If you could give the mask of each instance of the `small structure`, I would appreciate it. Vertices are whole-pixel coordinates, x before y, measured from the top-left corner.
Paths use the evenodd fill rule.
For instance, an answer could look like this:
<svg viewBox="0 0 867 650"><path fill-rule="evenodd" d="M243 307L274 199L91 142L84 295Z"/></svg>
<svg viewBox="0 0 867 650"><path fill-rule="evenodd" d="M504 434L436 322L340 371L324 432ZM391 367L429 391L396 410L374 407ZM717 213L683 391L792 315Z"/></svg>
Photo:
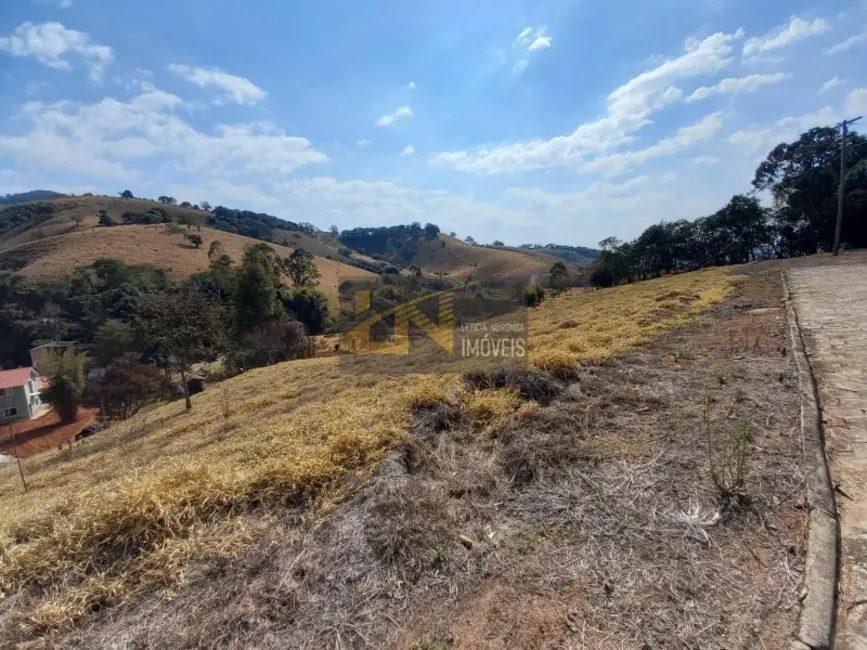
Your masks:
<svg viewBox="0 0 867 650"><path fill-rule="evenodd" d="M43 406L40 396L40 391L48 386L34 367L27 367L10 370L0 371L0 424L4 424L18 420L30 419L40 414Z"/></svg>

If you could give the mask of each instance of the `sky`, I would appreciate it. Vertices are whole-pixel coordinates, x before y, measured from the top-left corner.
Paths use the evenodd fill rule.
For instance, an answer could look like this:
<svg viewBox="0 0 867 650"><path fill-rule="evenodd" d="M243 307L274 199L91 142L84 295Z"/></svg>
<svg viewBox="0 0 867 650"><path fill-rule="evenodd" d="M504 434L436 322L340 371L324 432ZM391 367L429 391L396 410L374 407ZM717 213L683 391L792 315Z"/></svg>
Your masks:
<svg viewBox="0 0 867 650"><path fill-rule="evenodd" d="M735 193L748 192L755 168L774 146L814 126L829 126L867 111L867 0L625 0L609 4L594 0L364 0L245 0L149 0L2 0L0 7L0 194L36 189L113 194L129 189L141 197L173 196L177 199L263 212L328 229L430 222L481 242L593 245L608 235L630 240L654 222L711 215Z"/></svg>

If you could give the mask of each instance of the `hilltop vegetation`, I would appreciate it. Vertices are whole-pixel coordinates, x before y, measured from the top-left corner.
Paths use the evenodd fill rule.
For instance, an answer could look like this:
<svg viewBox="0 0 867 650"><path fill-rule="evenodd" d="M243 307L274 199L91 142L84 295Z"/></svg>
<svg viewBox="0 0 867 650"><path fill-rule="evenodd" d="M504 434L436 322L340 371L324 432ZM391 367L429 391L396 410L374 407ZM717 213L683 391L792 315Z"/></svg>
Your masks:
<svg viewBox="0 0 867 650"><path fill-rule="evenodd" d="M33 190L35 191L13 194L8 194L4 196L0 196L0 205L8 205L36 201L44 201L62 197L66 195L55 192L46 190Z"/></svg>
<svg viewBox="0 0 867 650"><path fill-rule="evenodd" d="M840 146L836 128L813 128L801 135L796 142L778 144L757 169L752 184L754 190L770 192L774 198L774 208L763 207L755 195L736 195L722 208L713 214L693 221L681 220L660 223L649 227L635 240L624 243L612 237L599 242L602 252L595 264L590 279L596 286L607 286L706 267L745 263L752 260L774 258L780 259L833 250L839 193ZM860 152L867 143L867 137L852 133L847 151L847 172L845 184L845 208L840 241L842 245L857 248L867 247L867 163Z"/></svg>

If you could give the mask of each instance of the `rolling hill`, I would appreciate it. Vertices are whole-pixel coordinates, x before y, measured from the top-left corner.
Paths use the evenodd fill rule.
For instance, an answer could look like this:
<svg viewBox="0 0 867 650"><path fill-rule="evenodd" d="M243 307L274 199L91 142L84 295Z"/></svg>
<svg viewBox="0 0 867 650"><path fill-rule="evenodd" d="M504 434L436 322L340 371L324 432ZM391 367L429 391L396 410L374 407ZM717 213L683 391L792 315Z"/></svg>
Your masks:
<svg viewBox="0 0 867 650"><path fill-rule="evenodd" d="M124 212L144 212L155 206L153 202L135 199L129 200L104 197L81 197L58 200L55 215L32 228L20 229L0 240L0 269L10 269L32 278L49 278L61 276L77 266L87 265L101 257L114 257L130 264L147 263L168 270L173 277L184 277L209 268L207 250L214 240L219 240L229 256L238 262L247 246L257 244L259 240L203 226L199 233L204 240L200 249L192 248L185 240L183 233L173 235L164 224L98 227L98 211L103 209L117 221ZM321 275L320 286L331 300L336 300L339 278L374 277L370 272L315 255L315 263ZM174 218L184 215L195 221L202 221L206 213L174 206L161 206ZM283 258L293 250L277 244L270 244ZM82 218L79 226L72 217Z"/></svg>
<svg viewBox="0 0 867 650"><path fill-rule="evenodd" d="M50 200L65 196L62 194L47 190L35 190L29 192L13 194L8 194L4 196L0 196L0 205L8 205L36 201L43 201Z"/></svg>

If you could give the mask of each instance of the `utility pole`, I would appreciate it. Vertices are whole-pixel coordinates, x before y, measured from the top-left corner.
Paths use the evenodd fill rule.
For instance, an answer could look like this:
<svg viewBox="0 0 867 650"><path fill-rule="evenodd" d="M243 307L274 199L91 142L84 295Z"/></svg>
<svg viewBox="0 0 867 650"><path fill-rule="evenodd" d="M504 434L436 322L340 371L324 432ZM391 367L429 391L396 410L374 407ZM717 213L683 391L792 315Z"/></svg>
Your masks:
<svg viewBox="0 0 867 650"><path fill-rule="evenodd" d="M838 196L838 207L833 248L833 255L837 256L839 252L844 207L846 166L846 139L848 126L863 118L859 117L849 120L845 120L839 125L842 127L841 140L841 149L840 174Z"/></svg>
<svg viewBox="0 0 867 650"><path fill-rule="evenodd" d="M23 486L25 493L28 493L28 488L23 471L21 463L20 457L17 451L17 444L13 428L13 424L10 418L8 424L10 437L11 437L13 445L13 452L15 456Z"/></svg>

